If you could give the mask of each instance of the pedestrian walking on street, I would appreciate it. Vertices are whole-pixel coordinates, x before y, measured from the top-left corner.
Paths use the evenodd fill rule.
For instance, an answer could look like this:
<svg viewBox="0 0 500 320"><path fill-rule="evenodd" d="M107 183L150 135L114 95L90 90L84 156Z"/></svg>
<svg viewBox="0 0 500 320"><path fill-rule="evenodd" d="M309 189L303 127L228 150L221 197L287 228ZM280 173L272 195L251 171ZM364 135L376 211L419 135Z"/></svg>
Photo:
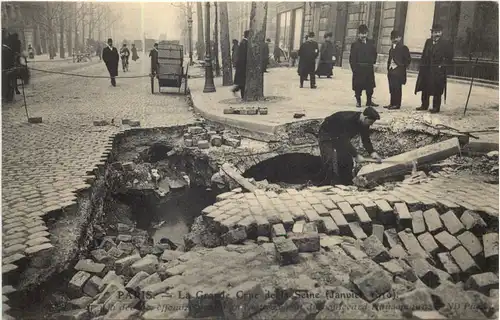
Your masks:
<svg viewBox="0 0 500 320"><path fill-rule="evenodd" d="M317 88L315 80L315 75L316 59L319 54L319 48L318 44L314 39L315 35L313 31L308 34L308 40L300 46L299 53L298 52L299 60L300 88L303 88L303 83L308 75L310 78L310 85L311 89Z"/></svg>
<svg viewBox="0 0 500 320"><path fill-rule="evenodd" d="M266 73L268 72L267 69L267 67L269 63L269 53L270 55L269 45L271 42L272 41L268 38L263 45L262 56L262 71Z"/></svg>
<svg viewBox="0 0 500 320"><path fill-rule="evenodd" d="M135 44L132 44L131 50L132 54L132 59L134 62L138 60L139 58L138 54L137 53L137 47L136 49Z"/></svg>
<svg viewBox="0 0 500 320"><path fill-rule="evenodd" d="M358 40L352 43L350 52L349 61L353 73L352 78L352 89L355 93L356 103L356 107L361 108L361 99L362 91L365 90L367 98L366 106L378 107L378 104L375 104L372 99L373 94L373 90L376 86L375 81L374 68L377 58L377 51L373 40L367 38L368 32L368 28L365 24L358 26Z"/></svg>
<svg viewBox="0 0 500 320"><path fill-rule="evenodd" d="M113 46L113 41L110 37L107 42L107 45L103 50L102 54L102 58L105 64L110 75L112 87L116 87L116 79L115 79L118 75L118 66L120 57L119 56L118 50L114 47Z"/></svg>
<svg viewBox="0 0 500 320"><path fill-rule="evenodd" d="M316 71L316 75L320 78L322 76L327 76L327 78L331 78L333 74L332 70L333 70L334 63L336 54L336 49L334 45L331 40L333 35L330 31L324 35L325 42L322 44L320 52L320 58L318 66Z"/></svg>
<svg viewBox="0 0 500 320"><path fill-rule="evenodd" d="M374 151L369 134L369 128L375 121L380 119L378 112L372 107L367 107L363 112L349 111L343 111L335 113L325 118L319 129L318 137L322 166L320 176L323 180L323 184L330 184L334 183L334 177L340 183L344 185L351 185L353 182L353 171L354 165L353 160L359 163L364 161L364 157L360 155L352 144L351 139L359 134L364 147L372 158L380 162L382 158Z"/></svg>
<svg viewBox="0 0 500 320"><path fill-rule="evenodd" d="M128 70L129 60L130 52L125 42L120 50L120 56L121 56L123 72L129 71Z"/></svg>
<svg viewBox="0 0 500 320"><path fill-rule="evenodd" d="M232 41L233 46L232 47L232 53L231 57L232 61L232 66L235 67L236 67L237 56L238 52L239 44L238 45L238 40L234 39Z"/></svg>
<svg viewBox="0 0 500 320"><path fill-rule="evenodd" d="M298 66L297 72L300 77L301 63L300 58L299 57ZM309 37L307 33L304 38L304 39L303 43L307 42L307 41ZM304 81L309 81L309 80L306 76L306 80L305 78ZM294 64L292 60L292 62L292 67ZM298 53L297 51L297 55L298 57ZM299 49L300 51L300 48Z"/></svg>
<svg viewBox="0 0 500 320"><path fill-rule="evenodd" d="M236 68L234 79L235 86L233 87L232 91L236 96L236 92L240 91L241 98L244 99L246 78L247 57L249 30L245 30L244 33L243 38L240 42L238 49L236 64L235 68Z"/></svg>
<svg viewBox="0 0 500 320"><path fill-rule="evenodd" d="M431 30L431 38L426 40L421 59L421 63L416 83L415 94L420 91L422 92L421 100L422 104L416 109L422 112L429 109L430 96L433 96L433 108L429 111L432 113L437 113L440 111L442 94L446 92L447 76L447 66L451 65L453 61L453 49L451 44L448 40L442 39L442 26L438 24L434 24Z"/></svg>
<svg viewBox="0 0 500 320"><path fill-rule="evenodd" d="M151 75L155 76L156 74L157 76L159 66L158 59L158 43L155 43L153 48L150 51L149 56L151 60Z"/></svg>
<svg viewBox="0 0 500 320"><path fill-rule="evenodd" d="M407 82L407 69L411 62L411 56L408 47L401 43L402 36L397 30L393 30L391 33L392 46L389 52L389 57L387 62L388 78L390 94L390 101L389 105L383 107L391 110L400 109L402 100L402 86Z"/></svg>

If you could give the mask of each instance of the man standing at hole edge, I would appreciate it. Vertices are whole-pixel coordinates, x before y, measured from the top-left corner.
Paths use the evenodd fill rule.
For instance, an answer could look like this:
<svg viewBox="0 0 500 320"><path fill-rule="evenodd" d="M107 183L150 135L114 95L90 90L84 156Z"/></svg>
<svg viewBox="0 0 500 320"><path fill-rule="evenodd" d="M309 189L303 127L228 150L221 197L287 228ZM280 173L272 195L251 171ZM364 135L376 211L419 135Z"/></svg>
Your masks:
<svg viewBox="0 0 500 320"><path fill-rule="evenodd" d="M401 108L402 98L402 86L407 82L407 68L411 62L411 56L408 47L402 44L401 41L402 37L397 30L393 30L391 33L392 46L389 52L389 57L387 63L387 72L390 94L390 101L389 105L383 107L392 110L396 110Z"/></svg>
<svg viewBox="0 0 500 320"><path fill-rule="evenodd" d="M120 60L119 54L117 50L113 45L113 41L110 37L107 42L108 46L107 47L103 49L102 58L105 63L111 79L111 83L113 87L116 87L116 82L115 77L119 76L118 75L118 70L119 58Z"/></svg>
<svg viewBox="0 0 500 320"><path fill-rule="evenodd" d="M452 64L453 56L453 48L449 41L442 39L442 26L438 24L434 24L431 30L431 38L426 40L423 51L415 90L415 94L420 91L422 92L421 100L423 104L415 110L421 111L425 111L429 109L430 96L433 96L433 108L429 111L432 113L439 113L441 104L441 95L446 91L447 76L446 67Z"/></svg>
<svg viewBox="0 0 500 320"><path fill-rule="evenodd" d="M333 176L334 172L338 179L338 183L345 185L351 185L353 182L353 169L354 165L353 160L357 162L363 162L365 159L356 150L350 141L355 136L360 135L364 147L374 160L381 162L380 156L374 151L369 134L369 128L375 121L380 119L378 112L372 107L367 107L363 112L349 111L343 111L335 113L325 119L320 127L318 136L320 152L322 161L322 169L320 173L323 184L332 184Z"/></svg>
<svg viewBox="0 0 500 320"><path fill-rule="evenodd" d="M352 78L352 89L355 93L356 103L356 107L361 108L361 95L363 90L365 90L367 98L366 106L378 107L378 104L376 104L372 101L373 91L376 85L375 84L374 65L376 64L377 56L377 51L373 40L367 39L368 33L368 28L365 24L358 26L358 40L352 43L350 52L349 61L353 73Z"/></svg>

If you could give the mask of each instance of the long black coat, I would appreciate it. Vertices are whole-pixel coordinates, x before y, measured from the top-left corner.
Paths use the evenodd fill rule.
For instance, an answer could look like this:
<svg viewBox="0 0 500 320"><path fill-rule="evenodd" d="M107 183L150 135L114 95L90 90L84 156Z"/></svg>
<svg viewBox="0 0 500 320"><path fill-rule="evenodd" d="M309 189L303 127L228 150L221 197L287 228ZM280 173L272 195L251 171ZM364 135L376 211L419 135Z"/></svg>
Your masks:
<svg viewBox="0 0 500 320"><path fill-rule="evenodd" d="M113 46L111 50L108 46L103 49L102 58L105 63L109 73L111 77L115 77L119 75L118 74L119 54L116 48L114 47Z"/></svg>
<svg viewBox="0 0 500 320"><path fill-rule="evenodd" d="M234 80L234 84L236 85L245 86L246 80L247 57L248 44L248 40L244 38L240 42L238 49L237 58L235 68L236 68Z"/></svg>
<svg viewBox="0 0 500 320"><path fill-rule="evenodd" d="M442 95L446 86L447 66L451 66L453 59L453 49L451 44L448 40L441 39L434 45L432 39L427 39L425 43L421 59L421 63L415 89L415 94L420 91L424 91L431 95Z"/></svg>
<svg viewBox="0 0 500 320"><path fill-rule="evenodd" d="M395 81L400 85L406 84L407 78L407 69L411 62L411 56L408 47L402 44L403 43L398 43L395 47L390 49L389 54L389 58L387 62L387 66L388 74L391 78L391 81ZM393 69L390 69L391 61L393 60L397 67Z"/></svg>
<svg viewBox="0 0 500 320"><path fill-rule="evenodd" d="M306 76L310 74L315 72L315 61L319 54L319 47L317 42L313 40L308 40L301 45L298 54L299 58L299 62L298 71L299 75Z"/></svg>
<svg viewBox="0 0 500 320"><path fill-rule="evenodd" d="M157 50L154 48L150 50L149 56L151 60L151 72L153 73L157 73L159 68L158 55L158 50Z"/></svg>
<svg viewBox="0 0 500 320"><path fill-rule="evenodd" d="M332 58L337 55L336 54L336 49L334 45L331 41L325 41L325 42L321 47L320 55L320 59L317 70L316 69L316 74L320 76L331 76L334 63L333 59Z"/></svg>
<svg viewBox="0 0 500 320"><path fill-rule="evenodd" d="M377 52L376 47L373 41L368 38L364 44L360 39L352 43L350 52L349 61L353 73L352 82L352 91L372 89L376 87L375 81L374 68L377 58Z"/></svg>

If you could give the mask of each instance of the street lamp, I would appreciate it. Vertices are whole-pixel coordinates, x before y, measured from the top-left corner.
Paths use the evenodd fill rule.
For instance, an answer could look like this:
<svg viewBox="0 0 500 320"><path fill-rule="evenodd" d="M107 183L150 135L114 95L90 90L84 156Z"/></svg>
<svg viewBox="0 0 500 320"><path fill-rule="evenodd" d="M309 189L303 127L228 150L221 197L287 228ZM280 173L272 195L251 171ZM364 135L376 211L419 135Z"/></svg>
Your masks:
<svg viewBox="0 0 500 320"><path fill-rule="evenodd" d="M212 60L211 56L210 33L210 2L206 2L205 21L205 44L206 48L205 63L205 83L203 92L206 93L214 92L216 91L214 83L213 75Z"/></svg>

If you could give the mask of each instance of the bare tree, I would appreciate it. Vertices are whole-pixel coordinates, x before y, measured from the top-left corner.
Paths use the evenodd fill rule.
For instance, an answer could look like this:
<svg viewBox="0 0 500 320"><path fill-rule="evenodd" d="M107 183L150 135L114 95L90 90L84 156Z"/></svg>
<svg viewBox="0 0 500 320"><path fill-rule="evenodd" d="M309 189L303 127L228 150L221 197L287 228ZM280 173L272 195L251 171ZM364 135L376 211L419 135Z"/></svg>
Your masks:
<svg viewBox="0 0 500 320"><path fill-rule="evenodd" d="M215 74L218 78L221 74L220 73L219 54L219 50L218 29L218 3L217 0L214 4L215 19L214 24L214 42L213 55L215 71Z"/></svg>
<svg viewBox="0 0 500 320"><path fill-rule="evenodd" d="M223 86L229 86L233 84L232 74L231 53L230 43L229 30L228 15L227 2L222 2L219 4L220 12L220 32L221 54L222 61L223 79Z"/></svg>
<svg viewBox="0 0 500 320"><path fill-rule="evenodd" d="M245 101L256 101L261 100L264 96L263 92L264 80L262 66L262 49L265 42L267 16L268 2L252 2L251 6L250 21L250 33L248 43L247 66L245 92L244 97Z"/></svg>
<svg viewBox="0 0 500 320"><path fill-rule="evenodd" d="M58 45L54 45L57 43L56 34L54 26L54 22L58 20L60 14L60 10L62 10L62 2L45 2L45 6L39 8L38 12L32 16L34 24L40 26L42 30L46 35L48 50L50 59L54 59L57 46Z"/></svg>
<svg viewBox="0 0 500 320"><path fill-rule="evenodd" d="M204 31L202 3L200 1L196 3L197 23L197 39L196 48L197 52L198 60L204 60L205 49L204 38Z"/></svg>

